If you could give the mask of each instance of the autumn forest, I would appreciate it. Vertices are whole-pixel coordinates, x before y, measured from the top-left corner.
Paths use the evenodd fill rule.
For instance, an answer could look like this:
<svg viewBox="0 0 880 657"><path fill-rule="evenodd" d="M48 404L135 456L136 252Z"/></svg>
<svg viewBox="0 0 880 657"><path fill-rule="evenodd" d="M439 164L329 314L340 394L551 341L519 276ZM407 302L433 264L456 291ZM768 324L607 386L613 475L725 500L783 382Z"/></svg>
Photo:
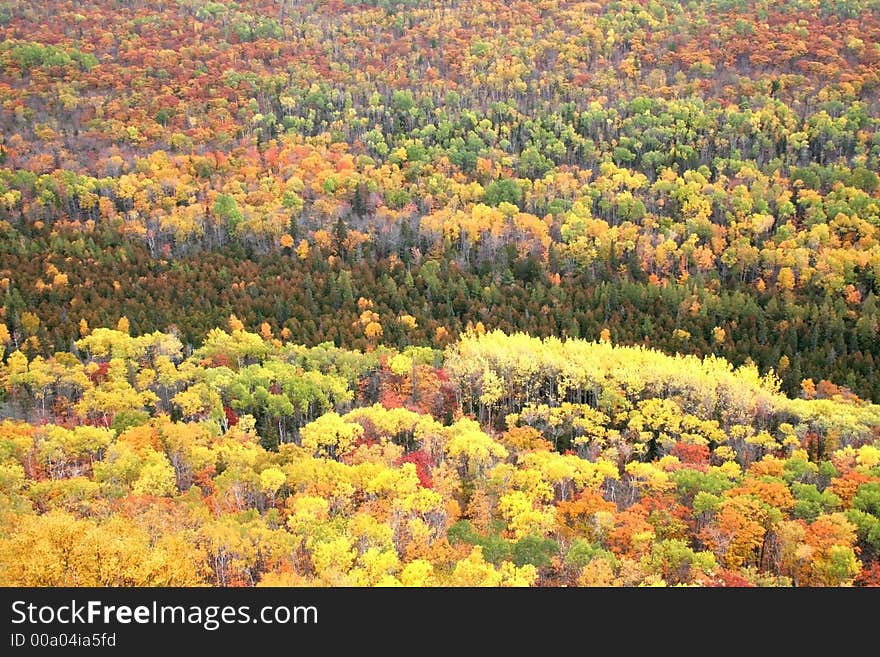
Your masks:
<svg viewBox="0 0 880 657"><path fill-rule="evenodd" d="M0 0L0 586L417 587L872 587L880 579L880 0L595 0L216 0Z"/></svg>

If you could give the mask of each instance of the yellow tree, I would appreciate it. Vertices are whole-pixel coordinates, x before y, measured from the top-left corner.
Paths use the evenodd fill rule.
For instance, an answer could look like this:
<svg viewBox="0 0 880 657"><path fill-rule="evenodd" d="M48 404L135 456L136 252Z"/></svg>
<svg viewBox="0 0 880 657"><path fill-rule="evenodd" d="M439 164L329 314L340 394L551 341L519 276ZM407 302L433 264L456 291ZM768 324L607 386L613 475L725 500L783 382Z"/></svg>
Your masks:
<svg viewBox="0 0 880 657"><path fill-rule="evenodd" d="M533 585L537 578L537 571L534 565L528 564L518 568L511 561L504 561L498 568L485 560L481 546L474 546L466 558L457 562L448 581L448 586L461 587L527 587Z"/></svg>
<svg viewBox="0 0 880 657"><path fill-rule="evenodd" d="M446 429L447 439L445 447L445 453L448 458L457 465L462 472L475 476L500 459L508 457L508 451L503 445L494 440L483 431L477 422L469 418L460 418L451 426Z"/></svg>
<svg viewBox="0 0 880 657"><path fill-rule="evenodd" d="M356 423L344 420L338 413L331 411L304 426L300 432L302 447L315 456L339 460L354 449L357 440L363 433L363 427Z"/></svg>

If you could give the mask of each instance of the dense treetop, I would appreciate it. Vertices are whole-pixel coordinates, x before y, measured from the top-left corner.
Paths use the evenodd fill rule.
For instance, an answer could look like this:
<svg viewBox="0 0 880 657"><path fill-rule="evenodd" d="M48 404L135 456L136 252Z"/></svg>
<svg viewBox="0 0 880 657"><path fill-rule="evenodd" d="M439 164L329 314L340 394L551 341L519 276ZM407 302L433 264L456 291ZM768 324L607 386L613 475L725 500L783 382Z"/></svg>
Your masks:
<svg viewBox="0 0 880 657"><path fill-rule="evenodd" d="M877 0L504 2L497 0L26 1L0 1L0 584L770 585L873 585L878 582L880 342L880 4Z"/></svg>
<svg viewBox="0 0 880 657"><path fill-rule="evenodd" d="M792 399L778 392L778 380L714 357L670 356L642 347L470 330L440 353L423 348L353 352L326 345L308 347L245 331L233 316L227 329L213 329L201 348L186 358L175 335L158 333L134 336L120 329L96 328L76 343L81 357L59 352L47 360L12 352L0 378L18 418L0 421L0 584L55 585L587 586L684 585L705 586L876 586L880 548L880 407L838 393L826 398Z"/></svg>
<svg viewBox="0 0 880 657"><path fill-rule="evenodd" d="M804 379L831 381L865 398L880 399L873 365L877 357L878 181L878 13L873 2L420 2L46 2L5 1L0 6L0 284L3 320L16 345L36 337L35 351L48 355L78 338L77 322L109 326L125 314L140 332L176 330L192 346L234 312L254 331L264 322L311 345L326 341L362 350L370 339L443 346L469 323L536 334L596 338L606 328L617 341L722 357L777 371L788 394L798 394ZM377 317L359 326L358 297L374 300Z"/></svg>

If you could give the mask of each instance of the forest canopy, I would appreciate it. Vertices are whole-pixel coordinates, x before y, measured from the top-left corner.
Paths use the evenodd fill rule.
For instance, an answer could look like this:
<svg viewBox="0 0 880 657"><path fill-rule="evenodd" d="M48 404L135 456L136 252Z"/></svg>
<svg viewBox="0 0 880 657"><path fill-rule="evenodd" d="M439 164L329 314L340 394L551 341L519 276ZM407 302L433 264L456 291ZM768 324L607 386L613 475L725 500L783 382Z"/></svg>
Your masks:
<svg viewBox="0 0 880 657"><path fill-rule="evenodd" d="M787 394L799 395L803 380L827 381L878 402L878 157L878 14L876 2L513 2L221 2L150 0L123 2L0 2L0 317L15 344L47 357L80 338L79 325L112 326L124 315L137 333L175 330L193 348L234 313L254 332L264 323L311 346L324 342L361 350L376 342L442 348L471 323L512 332L597 339L605 329L616 342L727 359L777 373ZM374 321L361 322L360 297L373 301Z"/></svg>
<svg viewBox="0 0 880 657"><path fill-rule="evenodd" d="M880 406L844 396L793 400L780 392L778 378L762 376L754 365L735 368L719 357L671 356L643 347L471 330L441 352L418 348L356 352L325 345L312 348L236 329L213 329L204 347L185 358L175 335L156 333L139 336L101 327L77 342L81 358L68 352L31 359L15 350L0 373L9 408L22 418L0 421L0 583L11 586L275 586L632 586L646 584L712 586L876 586L880 548Z"/></svg>
<svg viewBox="0 0 880 657"><path fill-rule="evenodd" d="M876 0L707 0L515 0L135 0L0 0L0 583L8 585L199 585L874 586L880 579L880 381L875 362L880 356L880 2Z"/></svg>

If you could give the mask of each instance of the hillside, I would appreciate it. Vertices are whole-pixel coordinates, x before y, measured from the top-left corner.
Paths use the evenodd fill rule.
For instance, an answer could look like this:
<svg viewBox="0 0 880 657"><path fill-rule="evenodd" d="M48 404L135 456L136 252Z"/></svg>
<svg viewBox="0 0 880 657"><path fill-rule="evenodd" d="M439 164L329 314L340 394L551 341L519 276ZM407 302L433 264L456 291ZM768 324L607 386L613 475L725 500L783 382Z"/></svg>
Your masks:
<svg viewBox="0 0 880 657"><path fill-rule="evenodd" d="M647 584L713 586L824 586L877 585L880 546L880 407L849 398L791 399L778 392L778 381L714 357L668 356L653 350L577 340L539 339L522 334L469 333L440 353L424 348L354 352L327 345L310 348L234 328L212 331L204 346L185 359L173 334L133 335L99 328L75 344L83 361L68 352L30 362L16 351L0 374L14 406L44 420L0 422L3 535L0 539L0 583L9 586L395 586L633 586Z"/></svg>
<svg viewBox="0 0 880 657"><path fill-rule="evenodd" d="M264 322L304 344L367 348L357 298L373 299L383 341L400 348L411 342L441 348L472 323L511 332L596 339L605 328L616 342L724 358L777 373L787 394L799 395L804 378L845 387L862 398L878 401L878 157L878 15L876 2L645 2L240 2L163 1L65 3L6 0L0 7L0 311L14 344L46 357L80 337L78 325L113 326L123 314L137 333L174 330L193 347L234 313L254 332ZM418 320L412 328L397 321L403 313Z"/></svg>
<svg viewBox="0 0 880 657"><path fill-rule="evenodd" d="M876 586L880 576L880 167L880 1L480 0L112 0L0 0L0 584L8 586L507 586Z"/></svg>

